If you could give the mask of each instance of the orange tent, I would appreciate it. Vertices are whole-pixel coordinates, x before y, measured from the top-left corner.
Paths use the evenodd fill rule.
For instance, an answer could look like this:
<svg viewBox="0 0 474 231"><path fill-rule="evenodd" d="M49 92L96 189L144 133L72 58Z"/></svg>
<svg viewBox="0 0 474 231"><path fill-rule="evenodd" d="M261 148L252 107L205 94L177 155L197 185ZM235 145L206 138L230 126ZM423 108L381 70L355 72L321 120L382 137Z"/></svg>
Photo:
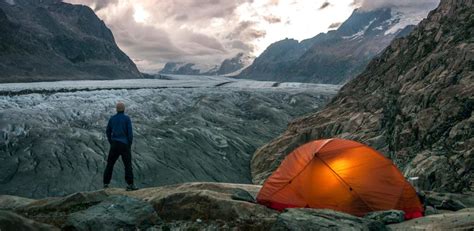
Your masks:
<svg viewBox="0 0 474 231"><path fill-rule="evenodd" d="M278 210L294 207L324 208L336 210L359 216L373 211L395 209L405 211L405 218L408 219L422 216L423 209L415 190L393 163L387 158L375 150L358 142L341 139L327 139L325 140L316 140L305 144L297 148L285 158L277 170L267 179L257 197L259 203Z"/></svg>

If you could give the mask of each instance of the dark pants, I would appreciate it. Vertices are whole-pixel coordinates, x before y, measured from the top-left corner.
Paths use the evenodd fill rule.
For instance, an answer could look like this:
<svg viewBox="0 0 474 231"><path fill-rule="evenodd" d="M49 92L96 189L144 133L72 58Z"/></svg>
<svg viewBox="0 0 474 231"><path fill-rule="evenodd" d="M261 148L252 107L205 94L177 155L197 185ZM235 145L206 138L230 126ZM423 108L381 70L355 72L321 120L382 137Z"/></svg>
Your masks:
<svg viewBox="0 0 474 231"><path fill-rule="evenodd" d="M103 180L103 184L109 184L111 180L114 164L121 155L125 170L125 179L128 184L133 184L133 173L131 157L131 150L129 145L116 141L112 141L107 161L107 165L104 173Z"/></svg>

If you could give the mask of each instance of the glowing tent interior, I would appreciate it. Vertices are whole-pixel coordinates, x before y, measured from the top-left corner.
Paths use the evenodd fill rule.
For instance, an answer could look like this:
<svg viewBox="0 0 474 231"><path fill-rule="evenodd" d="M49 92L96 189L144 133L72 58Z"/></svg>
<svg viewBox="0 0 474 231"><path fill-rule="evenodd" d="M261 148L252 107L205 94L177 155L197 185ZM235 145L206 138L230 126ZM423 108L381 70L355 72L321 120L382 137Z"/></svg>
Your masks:
<svg viewBox="0 0 474 231"><path fill-rule="evenodd" d="M398 169L389 159L370 147L354 141L341 139L314 140L297 148L287 156L278 168L265 182L257 197L259 203L278 210L295 207L324 208L336 210L358 216L362 216L369 212L394 209L405 211L405 218L409 219L422 216L423 208L415 190Z"/></svg>

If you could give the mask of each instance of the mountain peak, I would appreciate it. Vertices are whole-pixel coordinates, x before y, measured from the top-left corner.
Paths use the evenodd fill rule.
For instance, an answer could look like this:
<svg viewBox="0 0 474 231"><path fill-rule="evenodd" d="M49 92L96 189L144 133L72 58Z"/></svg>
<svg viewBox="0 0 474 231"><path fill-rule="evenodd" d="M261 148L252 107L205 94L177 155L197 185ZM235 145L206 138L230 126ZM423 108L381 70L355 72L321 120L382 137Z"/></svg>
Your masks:
<svg viewBox="0 0 474 231"><path fill-rule="evenodd" d="M0 82L21 82L53 80L92 79L141 78L142 76L135 65L126 54L122 52L116 44L112 33L103 22L95 14L93 10L86 6L69 4L58 0L15 0L7 1L1 0L0 5L0 22L1 26L0 41Z"/></svg>
<svg viewBox="0 0 474 231"><path fill-rule="evenodd" d="M220 65L208 65L191 63L183 62L168 62L159 73L166 74L191 75L234 75L239 74L241 70L249 65L254 58L241 52L239 52L234 56L230 58L223 60Z"/></svg>
<svg viewBox="0 0 474 231"><path fill-rule="evenodd" d="M341 36L348 36L353 35L363 30L367 30L374 22L378 21L378 24L385 21L390 19L392 17L391 12L391 8L382 8L372 11L364 11L359 9L355 9L349 18L344 22L341 25L337 30Z"/></svg>
<svg viewBox="0 0 474 231"><path fill-rule="evenodd" d="M335 30L319 34L314 37L300 42L290 39L285 39L271 44L260 56L255 59L254 63L242 72L238 77L259 80L275 81L314 82L319 83L342 84L358 75L372 58L377 55L395 38L408 34L416 23L421 20L420 13L416 14L406 9L384 7L369 11L367 10L357 9L353 11L352 15Z"/></svg>

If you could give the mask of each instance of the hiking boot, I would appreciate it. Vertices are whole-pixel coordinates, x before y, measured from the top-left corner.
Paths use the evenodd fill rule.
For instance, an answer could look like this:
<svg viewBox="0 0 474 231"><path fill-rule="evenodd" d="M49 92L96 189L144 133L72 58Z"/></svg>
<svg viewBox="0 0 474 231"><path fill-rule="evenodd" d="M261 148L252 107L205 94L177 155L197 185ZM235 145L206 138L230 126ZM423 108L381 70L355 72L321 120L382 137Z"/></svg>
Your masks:
<svg viewBox="0 0 474 231"><path fill-rule="evenodd" d="M109 184L104 184L103 187L103 189L105 189L109 188Z"/></svg>
<svg viewBox="0 0 474 231"><path fill-rule="evenodd" d="M126 191L134 191L139 189L133 184L131 184L126 187Z"/></svg>

